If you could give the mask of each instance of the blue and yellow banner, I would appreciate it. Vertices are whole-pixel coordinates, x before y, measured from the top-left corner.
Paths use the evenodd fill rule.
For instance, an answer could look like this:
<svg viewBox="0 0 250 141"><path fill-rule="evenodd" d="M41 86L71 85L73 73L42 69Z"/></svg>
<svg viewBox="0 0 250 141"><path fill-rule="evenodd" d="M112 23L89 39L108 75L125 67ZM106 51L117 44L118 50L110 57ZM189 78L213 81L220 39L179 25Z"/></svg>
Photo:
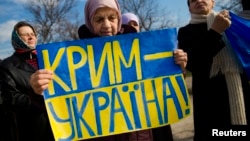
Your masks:
<svg viewBox="0 0 250 141"><path fill-rule="evenodd" d="M81 40L70 41L39 45L37 48L39 67L42 69L54 70L54 77L48 88L44 93L45 103L54 135L57 141L66 141L86 139L129 132L158 127L174 123L190 115L190 102L188 93L181 68L174 63L173 51L177 45L177 33L175 28L146 32L121 35L110 37L104 37Z"/></svg>
<svg viewBox="0 0 250 141"><path fill-rule="evenodd" d="M250 20L245 19L238 16L230 12L231 21L232 23L231 25L225 32L226 35L240 62L244 70L247 75L249 82L250 80Z"/></svg>

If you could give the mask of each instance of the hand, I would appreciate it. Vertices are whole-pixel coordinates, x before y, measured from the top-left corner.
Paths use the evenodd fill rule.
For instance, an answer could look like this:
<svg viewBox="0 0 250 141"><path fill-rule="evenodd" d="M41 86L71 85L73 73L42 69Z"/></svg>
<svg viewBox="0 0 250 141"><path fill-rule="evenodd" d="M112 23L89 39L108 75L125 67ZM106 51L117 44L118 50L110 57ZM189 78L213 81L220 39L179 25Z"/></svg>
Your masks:
<svg viewBox="0 0 250 141"><path fill-rule="evenodd" d="M230 28L231 22L231 18L230 20L229 12L226 10L221 11L219 14L216 15L216 16L212 25L211 24L211 29L212 29L219 33L223 33L229 26Z"/></svg>
<svg viewBox="0 0 250 141"><path fill-rule="evenodd" d="M43 91L48 88L48 84L50 83L53 78L53 73L52 71L43 69L44 70L39 70L32 74L30 80L30 84L36 94L42 95Z"/></svg>
<svg viewBox="0 0 250 141"><path fill-rule="evenodd" d="M174 52L174 59L176 64L179 64L183 71L184 69L185 71L185 68L187 64L187 59L188 61L187 57L187 53L185 52L181 49L176 49Z"/></svg>

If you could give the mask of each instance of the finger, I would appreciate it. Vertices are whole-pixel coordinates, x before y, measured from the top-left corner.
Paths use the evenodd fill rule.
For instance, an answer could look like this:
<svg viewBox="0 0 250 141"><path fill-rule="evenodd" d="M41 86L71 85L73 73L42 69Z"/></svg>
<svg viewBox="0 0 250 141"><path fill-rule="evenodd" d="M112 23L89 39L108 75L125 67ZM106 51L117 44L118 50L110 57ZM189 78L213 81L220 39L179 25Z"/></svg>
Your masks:
<svg viewBox="0 0 250 141"><path fill-rule="evenodd" d="M32 85L32 87L36 94L42 95L40 94L44 93L42 92L47 89L49 85L47 84L49 83L46 83L42 85L38 84L40 85Z"/></svg>
<svg viewBox="0 0 250 141"><path fill-rule="evenodd" d="M48 87L47 86L53 78L53 73L52 75L49 71L49 73L43 70L39 71L37 71L37 72L31 75L30 82L32 88L36 91L40 91L40 89L44 90L44 87Z"/></svg>
<svg viewBox="0 0 250 141"><path fill-rule="evenodd" d="M36 71L36 73L41 74L53 74L53 71L45 69L41 69L41 70Z"/></svg>
<svg viewBox="0 0 250 141"><path fill-rule="evenodd" d="M223 10L221 13L223 17L231 19L230 18L229 11L227 10Z"/></svg>
<svg viewBox="0 0 250 141"><path fill-rule="evenodd" d="M187 63L184 61L177 61L176 64L177 64L183 69L185 69Z"/></svg>
<svg viewBox="0 0 250 141"><path fill-rule="evenodd" d="M181 49L176 49L175 51L174 49L174 54L179 54L177 53L185 52Z"/></svg>

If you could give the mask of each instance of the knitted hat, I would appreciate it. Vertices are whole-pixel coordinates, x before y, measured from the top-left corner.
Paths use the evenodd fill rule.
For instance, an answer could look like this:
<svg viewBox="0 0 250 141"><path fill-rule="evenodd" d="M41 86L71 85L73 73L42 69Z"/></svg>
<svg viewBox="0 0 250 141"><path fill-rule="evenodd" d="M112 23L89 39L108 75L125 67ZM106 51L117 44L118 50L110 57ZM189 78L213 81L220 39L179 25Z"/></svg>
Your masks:
<svg viewBox="0 0 250 141"><path fill-rule="evenodd" d="M137 16L135 14L131 13L126 13L122 15L122 24L127 24L131 21L135 21L139 26L139 20Z"/></svg>

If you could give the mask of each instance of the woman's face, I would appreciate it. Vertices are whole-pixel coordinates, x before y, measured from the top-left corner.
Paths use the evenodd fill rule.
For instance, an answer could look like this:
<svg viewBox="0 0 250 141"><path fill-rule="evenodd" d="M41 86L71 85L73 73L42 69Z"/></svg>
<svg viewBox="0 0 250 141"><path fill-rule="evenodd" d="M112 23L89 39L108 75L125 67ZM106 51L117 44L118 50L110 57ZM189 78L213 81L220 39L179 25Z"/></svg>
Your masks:
<svg viewBox="0 0 250 141"><path fill-rule="evenodd" d="M136 29L137 32L140 32L140 28L136 21L131 20L131 22L130 20L128 24Z"/></svg>
<svg viewBox="0 0 250 141"><path fill-rule="evenodd" d="M205 15L209 14L212 10L214 6L214 0L189 0L189 5L190 3L189 9L192 14L200 14Z"/></svg>
<svg viewBox="0 0 250 141"><path fill-rule="evenodd" d="M119 17L117 11L113 9L106 7L102 7L104 8L98 8L95 13L91 22L92 25L94 30L94 34L101 36L112 36L117 34L118 33Z"/></svg>
<svg viewBox="0 0 250 141"><path fill-rule="evenodd" d="M31 27L27 26L23 26L19 28L18 29L18 34L20 37L28 46L29 47L32 49L34 49L36 46L37 42L37 38L35 33L34 32Z"/></svg>

